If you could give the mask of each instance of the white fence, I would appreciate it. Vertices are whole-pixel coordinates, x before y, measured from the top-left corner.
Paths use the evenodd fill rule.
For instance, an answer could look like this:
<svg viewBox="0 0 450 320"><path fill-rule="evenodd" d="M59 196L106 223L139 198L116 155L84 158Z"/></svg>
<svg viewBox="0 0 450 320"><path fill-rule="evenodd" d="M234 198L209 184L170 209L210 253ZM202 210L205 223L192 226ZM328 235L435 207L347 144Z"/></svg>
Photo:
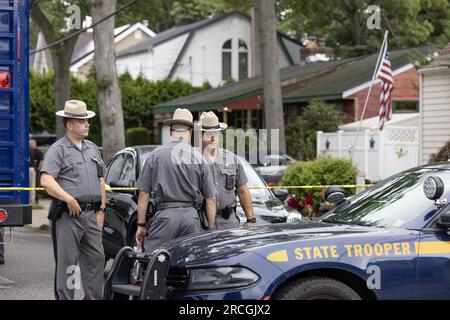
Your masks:
<svg viewBox="0 0 450 320"><path fill-rule="evenodd" d="M378 181L399 172L419 165L419 128L415 127L392 127L387 127L382 131L375 130L371 131L369 130L361 131L356 145L352 160L359 170L365 174L366 179L373 181ZM354 144L357 133L356 131L340 131L333 133L324 133L318 130L317 135L317 157L337 157L350 159L352 145Z"/></svg>

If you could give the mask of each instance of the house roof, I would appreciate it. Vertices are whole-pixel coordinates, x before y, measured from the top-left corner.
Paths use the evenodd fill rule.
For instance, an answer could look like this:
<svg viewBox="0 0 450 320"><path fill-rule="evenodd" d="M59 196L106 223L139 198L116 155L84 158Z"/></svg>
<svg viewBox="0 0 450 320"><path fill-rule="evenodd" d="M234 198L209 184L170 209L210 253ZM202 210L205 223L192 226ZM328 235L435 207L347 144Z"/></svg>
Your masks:
<svg viewBox="0 0 450 320"><path fill-rule="evenodd" d="M75 47L73 55L72 54L71 65L73 66L80 62L84 59L86 59L90 56L88 60L92 59L95 50L95 46L92 32L84 32L80 34L80 35ZM114 38L116 42L121 40L133 32L137 29L141 29L142 30L151 37L156 35L153 31L141 23L136 23L134 24L129 24L115 28L114 31Z"/></svg>
<svg viewBox="0 0 450 320"><path fill-rule="evenodd" d="M419 73L423 73L429 71L445 69L448 69L450 66L450 43L440 51L438 56L434 57L432 61L428 64L419 70Z"/></svg>
<svg viewBox="0 0 450 320"><path fill-rule="evenodd" d="M131 47L118 52L117 57L120 57L137 53L144 51L157 46L168 41L185 34L189 34L224 19L228 18L232 16L240 17L246 20L251 21L250 17L242 13L238 12L232 12L223 15L205 19L200 21L180 26L174 27L170 29L164 31L158 34L152 38L135 45ZM278 37L284 38L296 43L301 46L303 45L296 40L278 32Z"/></svg>
<svg viewBox="0 0 450 320"><path fill-rule="evenodd" d="M367 56L334 61L310 63L303 66L289 66L280 70L280 79L284 87L288 82L293 83L308 80L306 85L283 94L284 103L303 102L316 98L327 100L342 99L344 92L366 83L371 80L376 62L377 54ZM156 114L173 112L177 107L185 107L193 111L208 109L217 109L223 107L227 103L238 101L244 98L263 93L263 86L262 77L255 77L238 82L201 92L154 106L152 111ZM396 50L391 51L391 62L394 71L411 64L409 54L418 51L426 54L431 47L419 47L406 49Z"/></svg>
<svg viewBox="0 0 450 320"><path fill-rule="evenodd" d="M372 55L363 57L350 61L336 71L309 83L299 89L291 91L283 96L283 101L289 103L309 101L313 98L318 98L328 100L344 98L343 93L348 91L371 81L378 56L377 53ZM428 53L431 48L430 46L395 50L391 51L391 63L393 72L408 65L413 67L411 54L415 52ZM361 90L365 88L362 86Z"/></svg>
<svg viewBox="0 0 450 320"><path fill-rule="evenodd" d="M154 114L172 112L179 107L185 107L192 111L198 111L206 108L211 109L217 109L228 103L259 94L263 92L263 81L261 76L258 76L205 91L157 105L153 107ZM345 63L345 61L331 61L329 62L320 62L308 64L301 66L298 65L286 67L280 70L280 80L284 86L289 82L296 82L309 79L313 77L330 71Z"/></svg>

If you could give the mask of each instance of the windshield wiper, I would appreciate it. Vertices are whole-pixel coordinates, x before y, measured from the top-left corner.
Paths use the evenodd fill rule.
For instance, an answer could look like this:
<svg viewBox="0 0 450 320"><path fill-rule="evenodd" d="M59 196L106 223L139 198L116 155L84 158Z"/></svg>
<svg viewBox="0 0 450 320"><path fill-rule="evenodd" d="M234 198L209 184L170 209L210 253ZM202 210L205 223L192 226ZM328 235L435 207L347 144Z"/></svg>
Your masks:
<svg viewBox="0 0 450 320"><path fill-rule="evenodd" d="M343 224L347 225L351 225L354 224L350 222L345 220L335 218L331 218L326 220L325 219L321 221L323 222L330 223Z"/></svg>

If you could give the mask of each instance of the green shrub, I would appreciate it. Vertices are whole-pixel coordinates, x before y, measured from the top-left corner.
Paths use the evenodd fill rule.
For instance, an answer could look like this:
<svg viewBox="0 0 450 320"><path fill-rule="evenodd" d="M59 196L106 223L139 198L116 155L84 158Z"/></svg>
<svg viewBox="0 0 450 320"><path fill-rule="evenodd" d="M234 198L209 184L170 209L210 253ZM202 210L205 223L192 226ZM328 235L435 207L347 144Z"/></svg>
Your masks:
<svg viewBox="0 0 450 320"><path fill-rule="evenodd" d="M302 160L311 160L316 158L316 131L333 132L337 130L339 125L344 122L344 117L342 113L335 108L337 107L318 100L313 100L305 109L301 115L293 122L286 127L286 140L287 152L295 158Z"/></svg>
<svg viewBox="0 0 450 320"><path fill-rule="evenodd" d="M125 128L142 127L152 130L153 126L153 121L152 106L212 88L209 83L205 83L200 87L194 87L189 83L180 79L172 80L149 81L141 76L139 76L134 80L128 72L127 72L119 76L119 83L121 90L124 119ZM30 132L35 133L46 131L50 133L55 133L54 85L54 73L51 71L44 74L39 74L30 70ZM95 76L95 72L91 72L85 81L81 81L73 76L71 78L71 99L77 99L85 101L89 110L96 112L97 116L90 120L90 131L88 139L94 141L97 145L101 145L101 138L100 115L97 102ZM149 137L146 141L147 144L151 142Z"/></svg>
<svg viewBox="0 0 450 320"><path fill-rule="evenodd" d="M133 128L128 128L126 131L126 145L127 147L131 146L142 145L150 144L150 132L147 128L143 127L135 127Z"/></svg>
<svg viewBox="0 0 450 320"><path fill-rule="evenodd" d="M356 184L357 169L350 160L335 158L322 158L317 160L306 162L297 162L287 168L282 179L282 185L291 186L324 185L339 185ZM300 201L303 200L306 195L312 195L315 209L317 209L320 203L322 190L318 189L294 189L290 192L295 194ZM349 189L345 191L349 195L355 190Z"/></svg>

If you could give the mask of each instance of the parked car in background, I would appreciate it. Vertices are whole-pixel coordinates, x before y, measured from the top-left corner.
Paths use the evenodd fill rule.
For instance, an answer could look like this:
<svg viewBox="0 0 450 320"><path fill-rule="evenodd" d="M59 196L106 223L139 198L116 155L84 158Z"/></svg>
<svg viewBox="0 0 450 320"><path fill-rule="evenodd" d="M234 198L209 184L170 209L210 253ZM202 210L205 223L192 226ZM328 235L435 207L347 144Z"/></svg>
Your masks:
<svg viewBox="0 0 450 320"><path fill-rule="evenodd" d="M128 191L108 191L107 196L105 221L103 231L103 244L107 258L114 258L119 249L127 245L133 245L134 237L137 227L137 207L138 191L130 190ZM302 217L300 213L295 210L285 208L284 204L277 197L286 197L287 191L264 189L267 185L261 177L249 163L241 158L242 165L248 178L248 186L261 188L259 189L250 189L252 197L257 224L279 223L300 221ZM148 155L159 146L153 145L124 148L106 161L107 170L106 179L107 188L135 187L137 181ZM246 221L245 215L238 200L237 205L237 211L241 218L242 226ZM151 217L149 213L147 221L151 222Z"/></svg>
<svg viewBox="0 0 450 320"><path fill-rule="evenodd" d="M29 139L35 139L39 150L41 150L44 154L52 144L58 140L57 135L44 132L45 133L33 133L29 134Z"/></svg>
<svg viewBox="0 0 450 320"><path fill-rule="evenodd" d="M274 154L269 154L262 159L258 159L257 163L253 165L256 171L261 175L268 185L273 186L279 185L284 172L289 165L296 162L295 159L286 154Z"/></svg>

